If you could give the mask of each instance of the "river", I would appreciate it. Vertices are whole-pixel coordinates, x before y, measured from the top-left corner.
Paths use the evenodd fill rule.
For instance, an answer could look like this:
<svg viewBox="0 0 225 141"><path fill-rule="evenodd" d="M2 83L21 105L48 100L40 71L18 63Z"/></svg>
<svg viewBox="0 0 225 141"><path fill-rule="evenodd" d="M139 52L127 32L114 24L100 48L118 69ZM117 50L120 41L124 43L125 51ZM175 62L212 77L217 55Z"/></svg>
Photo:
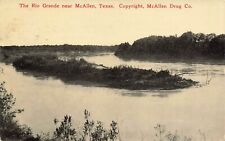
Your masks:
<svg viewBox="0 0 225 141"><path fill-rule="evenodd" d="M5 70L0 79L6 81L6 87L13 93L16 98L16 106L26 110L17 117L20 123L29 125L35 133L48 132L52 132L55 128L53 122L54 118L62 119L64 115L68 114L72 116L75 128L79 126L84 122L84 117L83 113L85 109L91 112L91 115L94 120L101 120L107 128L112 119L119 123L120 137L122 141L153 141L155 135L154 127L157 124L162 124L170 131L176 131L180 135L191 136L194 140L199 141L204 140L201 133L205 134L207 141L224 141L225 129L225 65L200 64L182 63L149 62L139 61L125 61L116 57L112 54L105 54L98 56L84 56L87 61L107 66L126 65L130 65L136 67L156 70L167 69L173 73L184 73L183 77L199 81L202 86L195 86L190 88L175 90L149 90L145 91L135 90L129 90L90 86L65 84L61 80L52 78L40 78L25 74L21 72L17 72L13 66L0 63L0 66Z"/></svg>

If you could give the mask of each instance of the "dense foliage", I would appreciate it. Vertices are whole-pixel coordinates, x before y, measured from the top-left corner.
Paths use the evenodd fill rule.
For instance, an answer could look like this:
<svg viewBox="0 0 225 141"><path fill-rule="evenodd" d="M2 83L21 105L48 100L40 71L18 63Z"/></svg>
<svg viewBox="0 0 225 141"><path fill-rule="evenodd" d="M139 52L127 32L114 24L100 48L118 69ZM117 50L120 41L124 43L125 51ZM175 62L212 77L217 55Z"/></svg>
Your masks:
<svg viewBox="0 0 225 141"><path fill-rule="evenodd" d="M154 57L163 58L167 57L178 58L199 58L204 57L202 58L224 59L225 57L225 35L223 34L217 36L214 34L208 34L206 35L202 33L195 34L191 32L185 32L187 33L183 33L180 37L174 36L164 37L166 36L151 36L137 40L131 45L128 43L124 43L119 45L117 50L115 53L117 56L124 57L128 56L132 58L133 57Z"/></svg>

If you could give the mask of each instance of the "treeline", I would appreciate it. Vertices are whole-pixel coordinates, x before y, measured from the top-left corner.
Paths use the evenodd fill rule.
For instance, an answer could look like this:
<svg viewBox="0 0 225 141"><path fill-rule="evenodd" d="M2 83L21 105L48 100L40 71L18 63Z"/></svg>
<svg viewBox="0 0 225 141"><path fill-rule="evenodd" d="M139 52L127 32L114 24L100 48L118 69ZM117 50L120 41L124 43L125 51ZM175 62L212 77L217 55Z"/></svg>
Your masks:
<svg viewBox="0 0 225 141"><path fill-rule="evenodd" d="M145 57L176 58L203 58L220 59L224 59L225 57L225 34L218 35L214 34L209 34L197 33L197 34L190 32L185 32L187 33L183 33L180 37L174 36L164 37L166 36L151 36L137 40L131 45L128 43L123 43L119 45L118 44L118 48L114 54L120 57Z"/></svg>
<svg viewBox="0 0 225 141"><path fill-rule="evenodd" d="M84 56L89 55L89 56L98 54L99 53L110 53L115 52L117 47L115 46L108 46L88 45L69 45L66 44L62 45L44 45L24 46L0 46L0 61L7 63L11 63L18 58L19 58L25 55L41 55L39 56L46 55L55 55L72 57L77 56Z"/></svg>
<svg viewBox="0 0 225 141"><path fill-rule="evenodd" d="M24 51L30 51L28 50L35 51L35 50L42 51L63 51L61 52L70 51L114 51L116 50L115 46L108 46L92 45L73 45L66 44L62 45L40 45L24 46L0 46L1 49L3 50L7 50Z"/></svg>

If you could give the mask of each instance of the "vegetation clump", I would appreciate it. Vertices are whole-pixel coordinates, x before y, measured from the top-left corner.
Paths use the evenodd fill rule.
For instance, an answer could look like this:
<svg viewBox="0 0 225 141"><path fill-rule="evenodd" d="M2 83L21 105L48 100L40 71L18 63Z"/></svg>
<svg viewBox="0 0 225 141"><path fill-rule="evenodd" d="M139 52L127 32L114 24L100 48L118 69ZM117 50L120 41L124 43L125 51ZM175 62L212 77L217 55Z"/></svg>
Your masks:
<svg viewBox="0 0 225 141"><path fill-rule="evenodd" d="M168 70L162 70L158 72L154 71L151 68L150 70L134 68L129 66L118 66L110 68L100 65L89 63L83 59L76 60L76 59L65 61L59 59L55 56L24 56L18 59L13 62L14 67L19 70L35 72L42 73L46 75L52 76L60 78L65 81L74 81L78 80L81 81L85 81L99 84L110 87L117 88L132 89L136 90L157 89L171 89L184 88L192 86L198 83L189 79L185 79L177 75L171 75Z"/></svg>

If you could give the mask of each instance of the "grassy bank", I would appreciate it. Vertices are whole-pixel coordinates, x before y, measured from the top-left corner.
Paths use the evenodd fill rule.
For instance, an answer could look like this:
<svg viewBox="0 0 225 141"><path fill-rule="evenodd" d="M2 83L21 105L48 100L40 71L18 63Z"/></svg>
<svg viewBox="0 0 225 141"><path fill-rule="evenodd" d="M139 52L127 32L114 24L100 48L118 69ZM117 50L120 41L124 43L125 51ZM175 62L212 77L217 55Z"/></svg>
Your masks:
<svg viewBox="0 0 225 141"><path fill-rule="evenodd" d="M95 64L88 63L83 59L78 60L74 59L68 61L64 61L60 60L55 56L24 56L12 62L14 67L19 70L33 72L41 73L47 76L53 76L61 79L65 81L84 81L98 84L103 85L109 87L118 88L139 90L154 89L173 89L184 88L192 86L198 83L189 79L185 79L177 75L172 75L166 70L162 70L158 72L151 70L140 69L127 66L118 66L109 68Z"/></svg>

